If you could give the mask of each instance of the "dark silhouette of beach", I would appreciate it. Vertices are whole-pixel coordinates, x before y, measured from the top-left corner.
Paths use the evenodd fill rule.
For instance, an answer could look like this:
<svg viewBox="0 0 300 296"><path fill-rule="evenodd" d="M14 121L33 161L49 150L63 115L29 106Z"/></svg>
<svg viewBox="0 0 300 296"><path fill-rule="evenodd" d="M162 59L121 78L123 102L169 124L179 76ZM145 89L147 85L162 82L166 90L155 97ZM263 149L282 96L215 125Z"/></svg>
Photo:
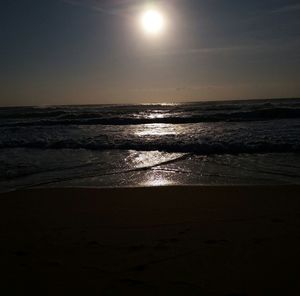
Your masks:
<svg viewBox="0 0 300 296"><path fill-rule="evenodd" d="M186 187L167 187L111 189L39 189L7 193L0 195L1 279L1 292L5 291L4 295L28 295L35 293L42 295L233 295L298 295L300 291L300 254L300 217L299 186L285 186L245 187L241 186L215 187Z"/></svg>

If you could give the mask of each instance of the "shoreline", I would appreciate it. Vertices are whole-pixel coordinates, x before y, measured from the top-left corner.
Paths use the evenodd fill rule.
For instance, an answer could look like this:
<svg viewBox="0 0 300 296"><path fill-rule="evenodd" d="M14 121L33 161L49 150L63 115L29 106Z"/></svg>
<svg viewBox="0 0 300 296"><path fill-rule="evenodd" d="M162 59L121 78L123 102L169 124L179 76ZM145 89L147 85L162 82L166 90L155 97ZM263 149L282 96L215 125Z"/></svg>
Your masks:
<svg viewBox="0 0 300 296"><path fill-rule="evenodd" d="M45 295L66 295L71 293L101 293L101 295L180 295L184 294L191 295L297 295L300 291L300 253L300 185L287 185L273 186L183 186L120 188L49 188L10 192L0 194L0 235L1 239L0 254L2 265L1 276L4 286L10 289L10 295L24 295L30 291L37 291Z"/></svg>

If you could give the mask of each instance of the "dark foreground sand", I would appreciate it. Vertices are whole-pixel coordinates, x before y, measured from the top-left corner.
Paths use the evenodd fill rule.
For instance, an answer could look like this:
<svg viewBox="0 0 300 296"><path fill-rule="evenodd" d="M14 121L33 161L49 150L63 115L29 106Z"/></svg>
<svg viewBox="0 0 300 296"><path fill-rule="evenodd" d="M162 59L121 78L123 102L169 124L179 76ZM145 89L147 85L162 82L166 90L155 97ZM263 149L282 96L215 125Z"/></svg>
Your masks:
<svg viewBox="0 0 300 296"><path fill-rule="evenodd" d="M59 295L230 295L234 296L251 295L300 295L300 186L286 187L181 187L118 189L40 189L29 191L8 193L0 195L0 256L1 268L0 287L1 295Z"/></svg>

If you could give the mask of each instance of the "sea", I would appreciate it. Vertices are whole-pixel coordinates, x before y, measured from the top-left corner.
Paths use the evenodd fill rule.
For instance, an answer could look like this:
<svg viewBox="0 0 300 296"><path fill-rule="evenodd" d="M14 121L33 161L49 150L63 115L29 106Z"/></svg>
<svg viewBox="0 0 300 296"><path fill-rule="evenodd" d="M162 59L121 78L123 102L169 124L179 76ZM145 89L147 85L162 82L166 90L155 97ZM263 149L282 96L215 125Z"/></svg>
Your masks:
<svg viewBox="0 0 300 296"><path fill-rule="evenodd" d="M300 184L300 99L278 99L276 100L262 100L161 104L123 105L40 106L28 107L0 107L0 192L40 187L117 187L183 185L251 185Z"/></svg>

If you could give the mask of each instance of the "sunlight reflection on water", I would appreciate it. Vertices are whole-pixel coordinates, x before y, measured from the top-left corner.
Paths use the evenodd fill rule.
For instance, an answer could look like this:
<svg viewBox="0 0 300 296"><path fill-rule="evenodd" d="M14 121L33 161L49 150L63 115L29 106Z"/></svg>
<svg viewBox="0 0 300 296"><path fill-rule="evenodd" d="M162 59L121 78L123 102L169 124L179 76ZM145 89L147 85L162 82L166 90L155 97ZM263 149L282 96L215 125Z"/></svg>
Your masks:
<svg viewBox="0 0 300 296"><path fill-rule="evenodd" d="M182 157L185 153L168 153L157 151L151 151L143 154L139 153L135 156L134 162L136 167L141 167L146 165L151 172L150 174L145 174L143 179L140 183L141 186L162 186L173 185L177 184L176 179L174 175L172 177L167 174L160 171L153 171L153 166L161 165L167 162L174 161ZM138 126L134 134L139 137L147 139L147 138L167 136L177 137L179 135L184 131L185 127L181 125L168 124L160 123L155 124L149 124Z"/></svg>
<svg viewBox="0 0 300 296"><path fill-rule="evenodd" d="M164 177L164 175L158 172L156 174L150 175L148 180L146 180L139 185L144 186L161 186L174 185L177 183L168 179Z"/></svg>
<svg viewBox="0 0 300 296"><path fill-rule="evenodd" d="M139 178L136 182L141 186L157 186L174 185L178 183L176 174L172 170L168 171L161 170L160 167L175 162L179 161L185 154L181 153L169 153L157 151L144 152L136 151L130 151L130 153L125 159L125 161L129 167L133 167L133 168L141 173L138 174Z"/></svg>
<svg viewBox="0 0 300 296"><path fill-rule="evenodd" d="M135 133L135 135L140 136L145 136L150 135L148 136L155 135L177 135L181 133L182 129L180 126L172 124L166 124L160 123L162 124L151 124L143 125L142 128L138 129Z"/></svg>
<svg viewBox="0 0 300 296"><path fill-rule="evenodd" d="M133 151L129 151L129 155L128 156L124 158L125 162L129 167L137 169L142 168L150 168L167 162L174 161L180 158L185 154L183 153L171 153L156 151L147 151L143 152L137 151L131 150Z"/></svg>

